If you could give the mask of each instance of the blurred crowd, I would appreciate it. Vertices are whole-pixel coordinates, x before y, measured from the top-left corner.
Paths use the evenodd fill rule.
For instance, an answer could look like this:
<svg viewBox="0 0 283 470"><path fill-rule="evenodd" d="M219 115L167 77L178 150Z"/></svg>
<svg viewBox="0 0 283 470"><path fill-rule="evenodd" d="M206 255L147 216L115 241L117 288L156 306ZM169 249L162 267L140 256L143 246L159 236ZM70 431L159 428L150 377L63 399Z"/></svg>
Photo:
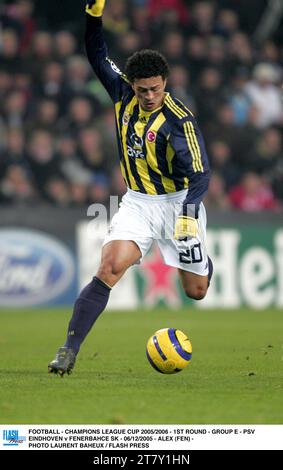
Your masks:
<svg viewBox="0 0 283 470"><path fill-rule="evenodd" d="M108 44L110 57L122 68L127 57L140 48L148 47L160 50L167 58L172 69L167 89L194 112L205 138L213 172L206 200L206 206L223 210L234 208L246 211L281 210L283 203L283 111L282 90L283 42L279 36L256 43L247 16L251 13L248 8L241 10L234 8L236 1L135 0L108 0L104 16L105 37ZM66 207L107 201L110 194L124 194L125 188L120 172L115 134L115 120L111 101L90 68L84 51L83 34L65 24L52 31L34 10L35 2L28 0L16 0L2 5L0 12L0 204L45 202ZM83 0L82 15L77 21L83 30Z"/></svg>

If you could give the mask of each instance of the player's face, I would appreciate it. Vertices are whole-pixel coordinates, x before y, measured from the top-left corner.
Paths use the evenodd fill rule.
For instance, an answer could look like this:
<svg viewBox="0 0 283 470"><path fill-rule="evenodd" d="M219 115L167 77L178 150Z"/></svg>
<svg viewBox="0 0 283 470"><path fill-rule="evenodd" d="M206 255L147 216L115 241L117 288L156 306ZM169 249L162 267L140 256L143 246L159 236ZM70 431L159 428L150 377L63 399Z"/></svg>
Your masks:
<svg viewBox="0 0 283 470"><path fill-rule="evenodd" d="M161 106L163 102L165 94L166 81L161 76L157 76L148 78L136 79L132 85L132 87L142 109L149 112L153 111Z"/></svg>

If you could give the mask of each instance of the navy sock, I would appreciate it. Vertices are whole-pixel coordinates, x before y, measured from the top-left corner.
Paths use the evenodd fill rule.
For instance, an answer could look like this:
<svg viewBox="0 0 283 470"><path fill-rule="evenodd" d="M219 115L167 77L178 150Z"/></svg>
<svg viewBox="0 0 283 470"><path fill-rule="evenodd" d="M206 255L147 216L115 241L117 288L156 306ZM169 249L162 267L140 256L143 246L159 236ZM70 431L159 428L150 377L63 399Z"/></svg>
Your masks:
<svg viewBox="0 0 283 470"><path fill-rule="evenodd" d="M208 285L209 287L210 283L213 273L213 264L211 259L208 255L207 257L208 261Z"/></svg>
<svg viewBox="0 0 283 470"><path fill-rule="evenodd" d="M72 317L69 323L67 341L66 339L65 347L72 348L77 355L81 344L97 319L100 314L102 313L106 306L108 301L111 288L98 278L94 277L92 281L83 289L75 303Z"/></svg>

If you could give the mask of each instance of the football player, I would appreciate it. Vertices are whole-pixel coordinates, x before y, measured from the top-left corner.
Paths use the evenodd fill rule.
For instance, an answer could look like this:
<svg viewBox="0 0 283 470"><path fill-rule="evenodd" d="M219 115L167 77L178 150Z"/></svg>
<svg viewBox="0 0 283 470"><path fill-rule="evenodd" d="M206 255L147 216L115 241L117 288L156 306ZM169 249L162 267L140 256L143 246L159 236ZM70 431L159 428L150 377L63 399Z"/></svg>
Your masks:
<svg viewBox="0 0 283 470"><path fill-rule="evenodd" d="M141 262L156 239L165 263L177 268L184 291L189 298L200 300L206 295L213 269L212 263L206 252L206 214L202 199L208 187L210 172L208 159L203 138L192 112L180 101L166 91L169 68L166 59L156 50L143 50L135 52L128 60L123 74L109 57L103 34L102 16L105 0L87 1L86 8L86 32L85 39L87 55L93 69L112 99L115 111L121 171L128 189L122 200L119 210L112 219L109 232L104 240L100 266L94 278L82 291L75 303L72 317L69 323L66 344L58 350L55 359L49 363L49 372L64 374L72 371L82 342L98 317L105 309L112 289L130 266Z"/></svg>

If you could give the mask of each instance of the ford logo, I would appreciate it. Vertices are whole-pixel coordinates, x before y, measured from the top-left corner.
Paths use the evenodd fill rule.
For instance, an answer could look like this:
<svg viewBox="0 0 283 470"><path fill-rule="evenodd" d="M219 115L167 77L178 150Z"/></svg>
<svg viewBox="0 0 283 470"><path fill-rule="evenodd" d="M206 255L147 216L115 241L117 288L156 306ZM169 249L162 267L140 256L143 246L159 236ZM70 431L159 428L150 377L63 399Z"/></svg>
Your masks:
<svg viewBox="0 0 283 470"><path fill-rule="evenodd" d="M73 258L70 252L61 242L50 236L33 230L13 229L2 229L0 232L0 305L16 307L19 306L30 306L45 303L54 300L66 291L74 280L75 270Z"/></svg>

